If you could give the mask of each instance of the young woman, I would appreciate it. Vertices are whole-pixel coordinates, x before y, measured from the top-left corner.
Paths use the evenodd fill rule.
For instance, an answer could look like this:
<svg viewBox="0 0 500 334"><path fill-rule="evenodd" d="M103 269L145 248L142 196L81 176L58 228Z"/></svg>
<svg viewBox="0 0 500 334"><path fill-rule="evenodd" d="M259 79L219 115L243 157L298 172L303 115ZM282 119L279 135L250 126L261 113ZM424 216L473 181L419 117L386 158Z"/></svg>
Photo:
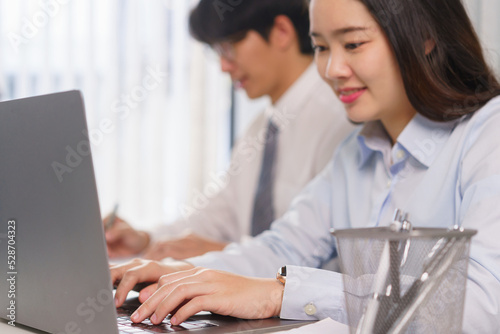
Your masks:
<svg viewBox="0 0 500 334"><path fill-rule="evenodd" d="M478 333L494 333L500 329L500 249L497 242L500 230L500 140L497 135L500 124L500 85L484 61L480 45L460 0L409 0L402 4L392 0L311 0L311 31L318 70L345 105L348 117L353 121L365 123L341 145L330 165L297 197L287 213L272 224L272 229L247 244L228 246L224 252L210 254L173 265L138 260L112 269L112 280L122 279L116 295L117 306L122 303L128 290L137 282L159 280L159 284L143 290L140 299L145 302L132 317L135 322L150 316L153 323L158 323L169 313L173 314L172 323L177 324L201 310L245 318L281 317L296 319L320 319L328 316L345 322L342 281L339 273L315 269L338 254L328 230L384 225L388 224L396 207L409 212L414 226L447 227L455 225L478 230L471 248L463 331ZM287 264L286 285L271 278L276 268ZM203 265L214 269L192 268ZM215 268L234 272L228 274Z"/></svg>

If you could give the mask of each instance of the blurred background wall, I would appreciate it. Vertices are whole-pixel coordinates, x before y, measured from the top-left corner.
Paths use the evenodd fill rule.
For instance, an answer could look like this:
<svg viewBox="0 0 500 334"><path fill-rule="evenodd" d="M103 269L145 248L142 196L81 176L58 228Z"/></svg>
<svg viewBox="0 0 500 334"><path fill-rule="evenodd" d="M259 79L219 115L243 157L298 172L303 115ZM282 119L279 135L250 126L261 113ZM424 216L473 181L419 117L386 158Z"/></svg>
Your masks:
<svg viewBox="0 0 500 334"><path fill-rule="evenodd" d="M149 225L162 221L170 221L181 214L181 207L203 191L204 185L213 180L216 174L225 170L229 160L232 136L240 134L260 109L269 103L266 98L249 102L243 92L237 92L231 99L231 83L228 76L220 72L217 56L208 48L196 42L188 34L187 17L196 0L0 0L0 99L4 100L73 89L81 90L85 100L102 213L107 214L116 202L120 202L120 214L137 225ZM500 73L500 0L467 0L465 1L492 66ZM232 117L230 110L233 101L235 109ZM230 123L235 131L232 135Z"/></svg>

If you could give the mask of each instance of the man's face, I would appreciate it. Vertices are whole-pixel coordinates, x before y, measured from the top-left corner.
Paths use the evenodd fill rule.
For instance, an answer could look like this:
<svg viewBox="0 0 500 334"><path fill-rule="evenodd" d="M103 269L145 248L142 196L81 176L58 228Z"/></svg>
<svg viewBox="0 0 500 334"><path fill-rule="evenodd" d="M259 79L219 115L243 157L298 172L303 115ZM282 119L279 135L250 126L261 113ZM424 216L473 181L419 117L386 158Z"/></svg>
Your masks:
<svg viewBox="0 0 500 334"><path fill-rule="evenodd" d="M214 45L214 49L219 53L222 71L229 73L236 88L241 88L245 90L249 98L257 98L266 95L273 97L280 88L280 82L277 67L279 60L279 54L273 45L271 40L267 41L256 31L250 29L242 39L236 42L224 42Z"/></svg>

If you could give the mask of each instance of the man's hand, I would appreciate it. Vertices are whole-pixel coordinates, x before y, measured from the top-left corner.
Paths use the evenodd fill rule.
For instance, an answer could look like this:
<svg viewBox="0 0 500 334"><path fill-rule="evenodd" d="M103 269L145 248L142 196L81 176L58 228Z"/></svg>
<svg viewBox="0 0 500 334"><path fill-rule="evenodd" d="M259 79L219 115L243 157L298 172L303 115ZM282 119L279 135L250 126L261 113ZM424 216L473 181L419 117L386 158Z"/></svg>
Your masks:
<svg viewBox="0 0 500 334"><path fill-rule="evenodd" d="M149 317L153 324L160 324L168 314L172 315L171 321L172 325L178 325L191 316L201 311L208 311L218 314L248 319L262 319L280 315L284 285L274 279L250 278L220 271L201 268L194 268L188 270L162 276L159 280L158 285L149 286L141 291L140 299L149 297L134 313L131 318L132 321L138 323Z"/></svg>
<svg viewBox="0 0 500 334"><path fill-rule="evenodd" d="M168 264L165 264L155 261L139 259L135 259L127 263L116 265L110 265L111 280L113 284L118 284L115 296L115 304L118 308L123 304L128 294L134 287L137 283L149 283L153 284L149 288L155 289L158 281L160 277L166 274L189 269L194 267L190 264L185 262L173 262ZM143 303L151 294L147 288L140 291L139 300Z"/></svg>
<svg viewBox="0 0 500 334"><path fill-rule="evenodd" d="M148 246L150 239L149 235L145 232L136 230L133 228L126 222L118 217L116 217L114 222L109 229L106 230L105 235L108 248L108 254L110 258L126 257L138 254L144 250ZM108 217L104 219L105 226L109 217Z"/></svg>
<svg viewBox="0 0 500 334"><path fill-rule="evenodd" d="M228 244L211 240L192 233L180 238L157 242L151 245L145 252L143 257L147 259L160 260L169 257L174 259L181 260L205 254L210 251L220 251Z"/></svg>

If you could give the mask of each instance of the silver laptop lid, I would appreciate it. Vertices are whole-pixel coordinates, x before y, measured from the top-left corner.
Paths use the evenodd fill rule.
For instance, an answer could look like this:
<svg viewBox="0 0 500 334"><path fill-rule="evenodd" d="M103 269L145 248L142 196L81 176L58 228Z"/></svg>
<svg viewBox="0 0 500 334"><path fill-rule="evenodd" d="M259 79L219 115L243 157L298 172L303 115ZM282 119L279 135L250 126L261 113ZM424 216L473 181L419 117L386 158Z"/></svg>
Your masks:
<svg viewBox="0 0 500 334"><path fill-rule="evenodd" d="M0 255L0 274L8 276L7 290L3 288L6 281L2 278L0 300L0 316L10 321L53 333L117 333L116 316L109 273L92 161L82 98L78 91L66 92L0 103Z"/></svg>

